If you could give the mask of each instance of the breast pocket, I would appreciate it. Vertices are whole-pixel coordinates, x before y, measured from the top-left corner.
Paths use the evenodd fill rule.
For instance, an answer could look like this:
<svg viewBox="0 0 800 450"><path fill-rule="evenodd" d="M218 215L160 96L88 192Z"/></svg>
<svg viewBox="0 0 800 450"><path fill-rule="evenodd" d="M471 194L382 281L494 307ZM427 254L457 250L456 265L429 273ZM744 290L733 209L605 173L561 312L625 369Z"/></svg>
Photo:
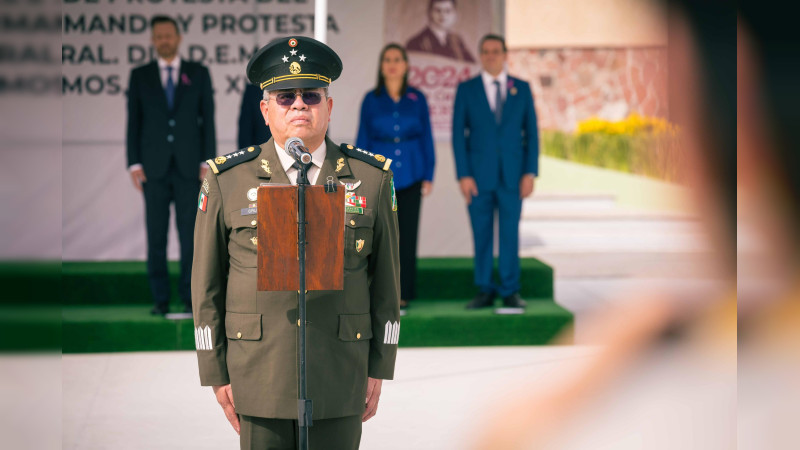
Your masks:
<svg viewBox="0 0 800 450"><path fill-rule="evenodd" d="M229 251L231 263L243 267L256 267L257 263L257 248L256 215L241 215L240 211L237 210L231 213L231 229Z"/></svg>
<svg viewBox="0 0 800 450"><path fill-rule="evenodd" d="M345 221L345 269L356 269L366 264L367 258L372 252L374 217L372 209L364 208L364 214L346 214Z"/></svg>

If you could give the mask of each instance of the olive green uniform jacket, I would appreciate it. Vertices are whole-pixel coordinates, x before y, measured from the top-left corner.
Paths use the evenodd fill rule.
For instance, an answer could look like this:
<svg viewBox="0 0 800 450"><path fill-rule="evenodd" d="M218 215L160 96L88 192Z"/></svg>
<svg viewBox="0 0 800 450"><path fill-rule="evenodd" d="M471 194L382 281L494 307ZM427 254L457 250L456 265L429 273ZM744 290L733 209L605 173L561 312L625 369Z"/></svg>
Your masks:
<svg viewBox="0 0 800 450"><path fill-rule="evenodd" d="M272 138L259 147L250 147L227 155L223 163L208 162L211 168L201 188L197 211L192 279L193 314L201 385L207 386L231 384L237 413L257 417L297 419L297 373L298 295L296 291L257 292L256 216L247 192L263 183L289 184L289 180L279 161ZM367 200L362 214L345 213L344 291L309 291L307 297L307 352L308 396L313 402L313 418L321 419L363 414L368 377L392 380L399 334L399 281L398 232L392 175L387 164L377 163L371 159L386 160L381 156L351 148L344 151L327 139L327 154L316 183L323 185L330 176L339 189L344 189L343 183L353 183L355 194Z"/></svg>

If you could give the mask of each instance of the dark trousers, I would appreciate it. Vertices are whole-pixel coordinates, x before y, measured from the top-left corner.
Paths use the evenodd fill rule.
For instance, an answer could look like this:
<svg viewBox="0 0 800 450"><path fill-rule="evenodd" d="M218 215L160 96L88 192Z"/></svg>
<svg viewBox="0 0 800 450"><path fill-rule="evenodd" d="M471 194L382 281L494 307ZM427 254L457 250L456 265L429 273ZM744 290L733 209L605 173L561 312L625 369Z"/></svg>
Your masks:
<svg viewBox="0 0 800 450"><path fill-rule="evenodd" d="M475 252L474 282L481 292L490 293L494 292L503 297L519 292L520 284L519 233L519 223L521 215L522 201L519 196L519 190L510 189L499 186L495 191L487 191L479 190L479 195L475 196L468 207L473 233ZM498 270L500 278L499 286L492 281L493 263L493 251L494 219L495 211L497 211L499 226L499 261Z"/></svg>
<svg viewBox="0 0 800 450"><path fill-rule="evenodd" d="M416 298L416 277L418 233L421 201L421 188L422 182L418 182L408 187L396 191L397 207L397 213L399 232L401 299L408 301Z"/></svg>
<svg viewBox="0 0 800 450"><path fill-rule="evenodd" d="M167 250L170 203L174 202L180 249L180 263L181 271L178 292L185 305L191 306L191 273L193 253L193 239L198 195L201 184L197 176L192 179L182 178L173 161L165 177L158 179L149 178L143 185L147 235L147 267L149 281L155 304L167 307L171 294L167 265Z"/></svg>
<svg viewBox="0 0 800 450"><path fill-rule="evenodd" d="M297 448L297 421L289 419L273 419L240 415L240 449L245 450L293 450ZM355 450L359 448L362 431L361 416L348 416L346 417L319 420L314 418L313 424L309 429L309 449L316 450Z"/></svg>

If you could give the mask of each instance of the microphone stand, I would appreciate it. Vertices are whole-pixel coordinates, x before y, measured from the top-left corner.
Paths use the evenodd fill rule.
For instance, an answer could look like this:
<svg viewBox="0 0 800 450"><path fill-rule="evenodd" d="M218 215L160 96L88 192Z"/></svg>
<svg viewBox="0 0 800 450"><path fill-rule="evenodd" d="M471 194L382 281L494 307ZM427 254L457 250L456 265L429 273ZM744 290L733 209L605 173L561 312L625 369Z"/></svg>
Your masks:
<svg viewBox="0 0 800 450"><path fill-rule="evenodd" d="M308 450L308 427L312 426L312 400L306 398L307 393L306 378L306 270L305 266L306 258L306 225L305 196L306 188L309 184L307 173L312 163L304 164L298 161L300 167L297 178L298 194L297 222L298 228L299 293L298 307L299 317L298 360L299 364L298 379L299 390L298 407L298 449L303 450Z"/></svg>

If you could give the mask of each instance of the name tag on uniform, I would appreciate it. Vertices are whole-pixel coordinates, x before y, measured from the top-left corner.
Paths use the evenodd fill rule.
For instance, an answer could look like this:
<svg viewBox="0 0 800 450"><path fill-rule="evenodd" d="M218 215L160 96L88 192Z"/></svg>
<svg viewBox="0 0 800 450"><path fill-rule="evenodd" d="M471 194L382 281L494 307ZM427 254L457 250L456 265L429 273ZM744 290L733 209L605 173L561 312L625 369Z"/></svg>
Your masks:
<svg viewBox="0 0 800 450"><path fill-rule="evenodd" d="M240 210L242 216L251 215L257 214L257 208L255 207L247 207L249 208L244 208Z"/></svg>

